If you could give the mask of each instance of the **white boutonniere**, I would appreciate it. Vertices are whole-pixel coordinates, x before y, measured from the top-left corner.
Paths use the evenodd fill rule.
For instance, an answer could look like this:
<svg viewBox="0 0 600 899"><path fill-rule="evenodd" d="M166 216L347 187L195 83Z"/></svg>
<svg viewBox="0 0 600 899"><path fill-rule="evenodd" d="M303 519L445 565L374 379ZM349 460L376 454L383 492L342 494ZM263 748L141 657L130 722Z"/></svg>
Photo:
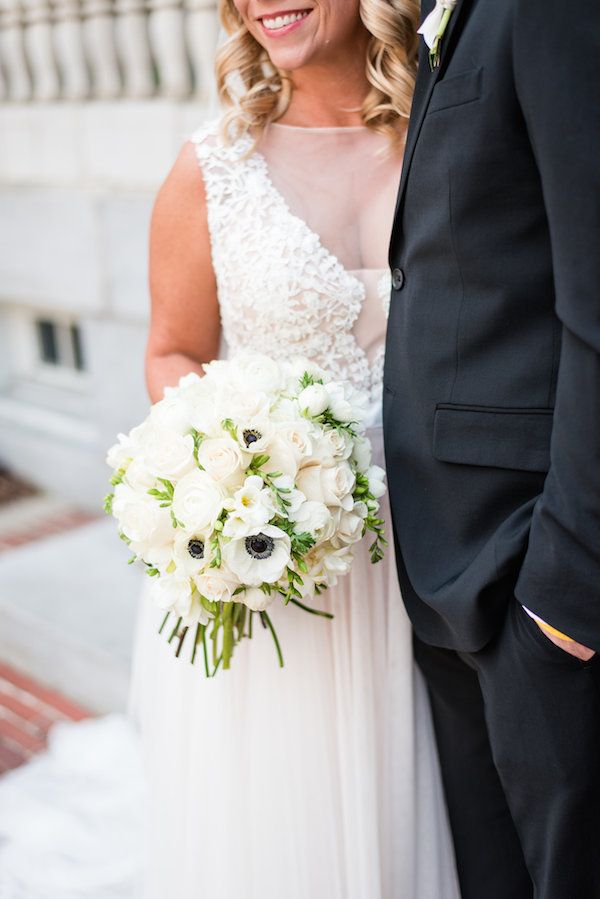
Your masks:
<svg viewBox="0 0 600 899"><path fill-rule="evenodd" d="M431 70L439 66L440 62L440 45L445 32L453 12L456 6L457 0L436 0L436 4L432 12L428 15L419 29L418 33L422 34L426 43L430 50L429 55L430 66Z"/></svg>

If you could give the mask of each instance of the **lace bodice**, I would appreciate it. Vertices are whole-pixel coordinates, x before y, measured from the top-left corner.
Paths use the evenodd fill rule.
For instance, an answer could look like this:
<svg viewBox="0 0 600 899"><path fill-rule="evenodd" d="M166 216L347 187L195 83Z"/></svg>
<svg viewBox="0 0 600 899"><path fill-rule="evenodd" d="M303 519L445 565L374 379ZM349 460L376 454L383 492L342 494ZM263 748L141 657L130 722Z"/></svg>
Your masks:
<svg viewBox="0 0 600 899"><path fill-rule="evenodd" d="M195 146L205 185L213 266L215 271L224 337L230 354L249 347L277 358L303 354L369 393L373 405L372 424L377 421L381 398L385 328L390 285L386 254L400 163L398 158L381 157L387 139L364 128L310 129L272 124L256 150L248 154L253 140L247 134L228 146L220 137L218 121L198 128L190 137ZM308 222L319 222L320 233L313 229ZM360 162L362 168L355 172L353 163ZM338 246L337 255L326 247Z"/></svg>

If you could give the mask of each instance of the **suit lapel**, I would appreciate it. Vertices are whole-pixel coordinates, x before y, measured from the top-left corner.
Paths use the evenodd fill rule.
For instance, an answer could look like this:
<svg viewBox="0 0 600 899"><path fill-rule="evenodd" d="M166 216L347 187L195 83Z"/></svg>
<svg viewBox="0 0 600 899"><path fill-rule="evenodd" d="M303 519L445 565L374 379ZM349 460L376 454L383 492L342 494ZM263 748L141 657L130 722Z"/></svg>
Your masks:
<svg viewBox="0 0 600 899"><path fill-rule="evenodd" d="M420 132L431 98L432 92L439 77L445 68L452 48L451 39L463 8L469 0L458 0L458 1L443 38L442 44L440 65L431 72L429 61L429 50L423 39L421 39L418 73L408 130L396 207L395 227L398 222L398 215L401 205L413 156Z"/></svg>

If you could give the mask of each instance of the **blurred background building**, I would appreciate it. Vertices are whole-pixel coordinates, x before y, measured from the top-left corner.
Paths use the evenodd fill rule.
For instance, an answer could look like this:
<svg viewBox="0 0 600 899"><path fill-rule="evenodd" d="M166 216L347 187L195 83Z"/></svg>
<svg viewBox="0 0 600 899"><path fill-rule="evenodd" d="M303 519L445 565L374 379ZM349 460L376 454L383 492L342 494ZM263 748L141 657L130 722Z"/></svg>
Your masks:
<svg viewBox="0 0 600 899"><path fill-rule="evenodd" d="M147 407L142 364L149 304L147 280L148 230L153 199L187 135L216 110L213 75L214 54L219 32L215 0L0 0L0 660L98 711L125 706L133 624L141 575L128 566L112 521L97 518L107 486L106 450L117 434L141 420ZM10 716L0 701L0 749L2 719Z"/></svg>
<svg viewBox="0 0 600 899"><path fill-rule="evenodd" d="M90 509L97 508L105 485L104 451L118 430L130 427L142 415L146 402L141 364L148 307L147 272L148 223L153 197L187 135L203 120L213 100L213 60L218 31L216 0L0 0L0 461L21 475Z"/></svg>

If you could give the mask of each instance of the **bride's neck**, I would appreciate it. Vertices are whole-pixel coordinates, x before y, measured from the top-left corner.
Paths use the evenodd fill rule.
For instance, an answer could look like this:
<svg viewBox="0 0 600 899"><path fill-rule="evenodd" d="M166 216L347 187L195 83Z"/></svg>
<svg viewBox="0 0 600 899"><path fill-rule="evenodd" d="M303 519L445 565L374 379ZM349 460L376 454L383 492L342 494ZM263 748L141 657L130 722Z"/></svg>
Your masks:
<svg viewBox="0 0 600 899"><path fill-rule="evenodd" d="M334 65L305 67L290 74L293 86L290 105L279 121L286 124L308 127L349 127L362 124L360 109L369 89L369 84L365 74L364 57L356 53L353 58Z"/></svg>

